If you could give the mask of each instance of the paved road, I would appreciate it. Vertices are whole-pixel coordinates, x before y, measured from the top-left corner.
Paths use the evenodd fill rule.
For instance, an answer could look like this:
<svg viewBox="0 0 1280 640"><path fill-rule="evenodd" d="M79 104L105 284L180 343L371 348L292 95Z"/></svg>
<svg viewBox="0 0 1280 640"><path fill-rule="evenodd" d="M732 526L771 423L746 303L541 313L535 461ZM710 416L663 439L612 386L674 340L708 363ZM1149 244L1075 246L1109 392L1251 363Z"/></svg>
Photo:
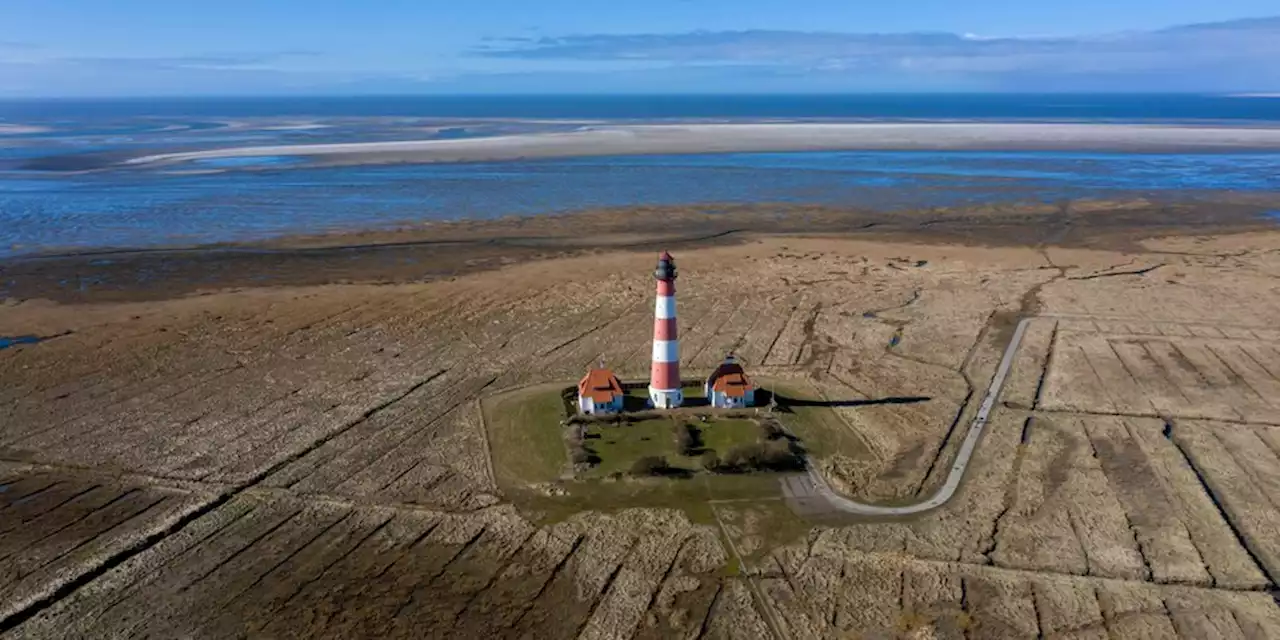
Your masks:
<svg viewBox="0 0 1280 640"><path fill-rule="evenodd" d="M942 506L952 498L957 490L978 443L987 425L989 413L993 409L1013 362L1015 355L1028 325L1035 318L1024 318L1018 324L978 411L970 425L969 429L944 483L933 495L918 503L901 506L884 506L857 502L836 493L815 466L811 465L807 477L793 477L783 482L783 490L788 497L802 502L815 495L822 497L836 510L857 515L892 516L916 514Z"/></svg>

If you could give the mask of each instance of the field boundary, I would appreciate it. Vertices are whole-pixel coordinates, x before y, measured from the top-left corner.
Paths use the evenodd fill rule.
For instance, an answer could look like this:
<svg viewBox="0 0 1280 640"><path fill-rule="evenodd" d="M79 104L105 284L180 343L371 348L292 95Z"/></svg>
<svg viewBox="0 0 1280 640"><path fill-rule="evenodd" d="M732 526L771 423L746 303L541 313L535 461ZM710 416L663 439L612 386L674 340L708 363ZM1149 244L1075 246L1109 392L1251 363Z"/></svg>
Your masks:
<svg viewBox="0 0 1280 640"><path fill-rule="evenodd" d="M1027 327L1034 321L1043 319L1060 320L1093 320L1195 326L1229 326L1246 329L1270 329L1253 325L1234 325L1226 323L1175 321L1117 316L1093 316L1068 314L1041 314L1021 318L1004 350L1003 355L978 411L973 419L944 483L927 498L910 504L890 506L861 502L838 493L822 474L817 465L808 464L807 476L814 492L826 500L834 509L850 514L864 516L894 516L915 515L942 507L954 497L987 425L989 414L994 408L1011 369ZM1051 343L1042 377L1048 375L1048 358L1053 352ZM1084 411L1075 413L1086 415L1110 415L1114 414ZM1036 408L1032 413L1041 412L1054 413Z"/></svg>
<svg viewBox="0 0 1280 640"><path fill-rule="evenodd" d="M964 439L944 483L930 497L912 504L897 506L884 506L860 502L838 494L821 473L816 465L807 464L807 473L815 491L839 511L855 515L878 516L893 516L914 515L943 506L954 496L988 423L988 417L995 404L1010 370L1026 329L1036 317L1028 317L1020 320L1005 350L1001 361Z"/></svg>

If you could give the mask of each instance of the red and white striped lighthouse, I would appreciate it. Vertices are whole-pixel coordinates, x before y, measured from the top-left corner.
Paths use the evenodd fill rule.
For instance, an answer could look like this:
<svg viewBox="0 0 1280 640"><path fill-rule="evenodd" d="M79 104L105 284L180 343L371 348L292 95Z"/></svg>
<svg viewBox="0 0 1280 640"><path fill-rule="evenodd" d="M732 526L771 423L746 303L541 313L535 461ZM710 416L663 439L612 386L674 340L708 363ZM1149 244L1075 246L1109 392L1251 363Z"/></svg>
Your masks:
<svg viewBox="0 0 1280 640"><path fill-rule="evenodd" d="M653 407L662 409L680 407L683 400L679 370L679 350L675 298L676 269L672 256L665 251L660 257L654 273L656 281L656 296L651 378L649 389L650 402Z"/></svg>

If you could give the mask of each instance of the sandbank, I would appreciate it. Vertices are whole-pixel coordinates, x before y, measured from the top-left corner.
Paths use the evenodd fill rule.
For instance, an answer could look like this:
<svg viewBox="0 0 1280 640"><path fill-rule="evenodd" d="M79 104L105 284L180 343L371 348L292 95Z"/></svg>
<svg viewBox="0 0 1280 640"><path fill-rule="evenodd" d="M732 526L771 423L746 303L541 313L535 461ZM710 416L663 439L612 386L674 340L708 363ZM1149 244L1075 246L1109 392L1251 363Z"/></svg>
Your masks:
<svg viewBox="0 0 1280 640"><path fill-rule="evenodd" d="M10 124L0 123L0 135L18 135L42 133L50 131L48 127L28 125Z"/></svg>
<svg viewBox="0 0 1280 640"><path fill-rule="evenodd" d="M1208 126L1173 126L1112 124L946 123L774 123L766 124L682 124L591 126L572 131L507 135L484 138L240 147L142 156L125 162L130 165L161 165L221 158L293 155L309 159L314 164L331 165L454 162L621 155L699 154L710 153L869 150L1072 150L1158 152L1225 152L1280 150L1280 128Z"/></svg>

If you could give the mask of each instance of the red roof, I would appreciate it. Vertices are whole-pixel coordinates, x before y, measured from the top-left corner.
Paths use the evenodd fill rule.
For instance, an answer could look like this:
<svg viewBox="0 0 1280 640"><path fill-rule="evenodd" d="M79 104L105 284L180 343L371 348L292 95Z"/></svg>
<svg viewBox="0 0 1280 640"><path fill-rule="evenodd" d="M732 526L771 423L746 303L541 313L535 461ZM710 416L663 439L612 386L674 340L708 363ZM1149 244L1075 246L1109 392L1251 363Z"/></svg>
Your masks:
<svg viewBox="0 0 1280 640"><path fill-rule="evenodd" d="M730 361L721 364L712 374L710 380L713 391L724 393L731 397L743 397L746 391L752 390L753 386L741 365L736 362Z"/></svg>
<svg viewBox="0 0 1280 640"><path fill-rule="evenodd" d="M590 398L596 403L605 403L610 402L624 393L621 384L612 371L602 368L593 368L579 381L578 390L580 396Z"/></svg>
<svg viewBox="0 0 1280 640"><path fill-rule="evenodd" d="M713 391L724 393L730 397L743 397L747 391L753 388L750 382L743 373L729 373L717 377L713 386Z"/></svg>

